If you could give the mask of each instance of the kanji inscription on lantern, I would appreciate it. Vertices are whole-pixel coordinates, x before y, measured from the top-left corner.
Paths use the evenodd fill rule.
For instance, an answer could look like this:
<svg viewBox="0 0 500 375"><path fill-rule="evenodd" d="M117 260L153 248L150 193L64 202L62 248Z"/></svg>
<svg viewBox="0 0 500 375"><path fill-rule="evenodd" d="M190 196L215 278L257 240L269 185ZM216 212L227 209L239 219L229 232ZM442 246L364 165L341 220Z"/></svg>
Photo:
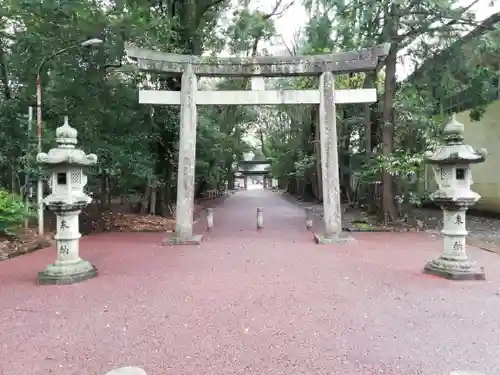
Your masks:
<svg viewBox="0 0 500 375"><path fill-rule="evenodd" d="M68 255L69 253L69 249L67 245L61 245L60 249L60 253L63 255Z"/></svg>
<svg viewBox="0 0 500 375"><path fill-rule="evenodd" d="M60 229L68 229L69 227L66 222L66 220L62 220L61 222Z"/></svg>
<svg viewBox="0 0 500 375"><path fill-rule="evenodd" d="M455 243L454 241L453 247L454 248L452 248L454 252L459 252L463 251L463 247L462 243L461 243L457 241Z"/></svg>
<svg viewBox="0 0 500 375"><path fill-rule="evenodd" d="M462 216L459 214L457 214L455 218L455 223L456 225L460 225L464 223Z"/></svg>

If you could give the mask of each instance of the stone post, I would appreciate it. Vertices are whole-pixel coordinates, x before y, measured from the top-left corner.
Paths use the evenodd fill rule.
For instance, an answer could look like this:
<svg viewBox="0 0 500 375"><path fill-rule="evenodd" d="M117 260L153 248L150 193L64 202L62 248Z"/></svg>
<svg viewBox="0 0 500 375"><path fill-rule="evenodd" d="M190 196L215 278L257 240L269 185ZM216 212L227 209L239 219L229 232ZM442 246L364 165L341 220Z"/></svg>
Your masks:
<svg viewBox="0 0 500 375"><path fill-rule="evenodd" d="M207 208L207 228L209 231L213 228L214 216L213 208Z"/></svg>
<svg viewBox="0 0 500 375"><path fill-rule="evenodd" d="M248 177L246 176L244 176L244 190L247 190L248 188Z"/></svg>
<svg viewBox="0 0 500 375"><path fill-rule="evenodd" d="M186 67L181 80L181 95L179 149L178 170L177 185L176 216L175 232L172 237L165 240L164 244L168 245L179 244L197 244L201 243L202 235L193 236L193 223L195 174L197 111L196 104L197 78L193 71L193 66L189 63Z"/></svg>
<svg viewBox="0 0 500 375"><path fill-rule="evenodd" d="M311 229L313 225L312 214L312 209L311 207L307 207L305 208L306 220L306 229L309 230Z"/></svg>
<svg viewBox="0 0 500 375"><path fill-rule="evenodd" d="M264 224L263 213L263 208L259 207L258 209L257 207L257 229L262 229Z"/></svg>
<svg viewBox="0 0 500 375"><path fill-rule="evenodd" d="M339 170L337 138L334 75L330 72L325 72L320 77L320 97L319 116L322 182L324 218L325 231L323 235L319 234L315 234L315 242L322 244L343 243L349 241L348 237L342 235L342 228L339 179Z"/></svg>
<svg viewBox="0 0 500 375"><path fill-rule="evenodd" d="M267 189L267 181L268 181L266 176L263 176L263 189Z"/></svg>
<svg viewBox="0 0 500 375"><path fill-rule="evenodd" d="M229 190L228 187L228 182L227 179L224 183L225 193L227 195L229 191L227 190Z"/></svg>

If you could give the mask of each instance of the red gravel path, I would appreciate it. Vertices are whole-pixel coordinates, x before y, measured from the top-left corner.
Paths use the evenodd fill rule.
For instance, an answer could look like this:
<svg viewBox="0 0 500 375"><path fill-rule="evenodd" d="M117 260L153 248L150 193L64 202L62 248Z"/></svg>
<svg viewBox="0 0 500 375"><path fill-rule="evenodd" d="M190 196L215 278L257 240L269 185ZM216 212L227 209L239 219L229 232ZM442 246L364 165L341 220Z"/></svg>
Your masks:
<svg viewBox="0 0 500 375"><path fill-rule="evenodd" d="M498 286L500 279L500 256L472 249L471 254L487 267L488 282L453 282L421 275L426 260L438 254L441 242L422 233L357 233L358 244L339 246L316 246L305 229L302 211L273 192L250 191L236 193L215 210L215 228L200 247L159 247L163 235L150 233L90 235L82 240L82 256L95 264L101 272L98 278L70 286L35 286L36 273L54 258L54 250L48 249L0 263L0 375L102 375L112 368L127 365L142 366L150 375L323 374L408 374L443 375L458 369L473 369L491 375L500 374L500 299ZM256 206L264 207L265 227L259 234L255 229Z"/></svg>

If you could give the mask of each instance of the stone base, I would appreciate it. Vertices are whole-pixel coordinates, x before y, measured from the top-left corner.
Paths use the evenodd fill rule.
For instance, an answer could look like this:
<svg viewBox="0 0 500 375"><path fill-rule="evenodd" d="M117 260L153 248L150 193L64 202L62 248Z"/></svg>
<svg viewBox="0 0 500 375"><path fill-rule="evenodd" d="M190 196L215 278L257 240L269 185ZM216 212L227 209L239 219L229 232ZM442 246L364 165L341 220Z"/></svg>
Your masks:
<svg viewBox="0 0 500 375"><path fill-rule="evenodd" d="M123 368L118 368L110 371L105 374L106 375L147 375L145 371L142 369L138 367L121 367Z"/></svg>
<svg viewBox="0 0 500 375"><path fill-rule="evenodd" d="M426 263L428 264L424 268L424 273L440 277L451 280L485 280L486 278L485 273L483 267L479 267L473 266L471 262L466 262L465 266L461 267L460 264L462 262L453 262L457 264L450 268L450 261L439 258Z"/></svg>
<svg viewBox="0 0 500 375"><path fill-rule="evenodd" d="M84 281L97 276L97 268L88 262L82 260L81 262L71 265L58 266L57 264L50 265L43 271L38 273L38 283L41 285L68 285Z"/></svg>
<svg viewBox="0 0 500 375"><path fill-rule="evenodd" d="M314 241L318 244L323 244L327 245L334 244L349 244L354 242L355 240L351 237L350 237L343 233L336 235L332 237L327 237L323 235L317 234L319 233L314 233Z"/></svg>
<svg viewBox="0 0 500 375"><path fill-rule="evenodd" d="M200 245L202 241L203 237L203 235L194 235L190 238L186 240L182 240L175 236L175 233L172 233L172 236L165 239L162 243L163 246L185 245Z"/></svg>

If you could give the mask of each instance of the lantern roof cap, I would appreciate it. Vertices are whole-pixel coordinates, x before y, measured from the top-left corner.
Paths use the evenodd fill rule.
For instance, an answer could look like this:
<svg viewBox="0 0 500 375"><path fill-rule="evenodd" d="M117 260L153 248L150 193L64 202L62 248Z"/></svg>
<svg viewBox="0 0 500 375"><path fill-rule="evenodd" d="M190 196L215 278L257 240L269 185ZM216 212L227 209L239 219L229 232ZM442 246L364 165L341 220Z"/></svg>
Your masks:
<svg viewBox="0 0 500 375"><path fill-rule="evenodd" d="M58 147L50 149L48 153L39 153L37 156L37 162L41 164L56 165L89 166L97 163L97 156L94 154L86 154L83 150L76 148L78 132L77 130L70 126L68 116L64 116L64 124L56 129L56 140Z"/></svg>
<svg viewBox="0 0 500 375"><path fill-rule="evenodd" d="M452 136L461 137L463 141L464 129L464 124L461 123L457 121L456 117L456 113L453 113L450 121L448 122L444 128L443 133L445 137L450 136Z"/></svg>
<svg viewBox="0 0 500 375"><path fill-rule="evenodd" d="M75 128L71 127L69 123L68 116L64 116L64 124L56 129L56 142L60 145L76 145L78 141L77 140L78 132Z"/></svg>
<svg viewBox="0 0 500 375"><path fill-rule="evenodd" d="M487 153L486 149L475 149L470 145L464 144L464 124L457 121L455 112L453 113L451 119L446 125L443 130L443 144L439 145L433 150L426 151L424 155L424 161L429 164L449 164L455 164L457 165L481 163L486 159Z"/></svg>

